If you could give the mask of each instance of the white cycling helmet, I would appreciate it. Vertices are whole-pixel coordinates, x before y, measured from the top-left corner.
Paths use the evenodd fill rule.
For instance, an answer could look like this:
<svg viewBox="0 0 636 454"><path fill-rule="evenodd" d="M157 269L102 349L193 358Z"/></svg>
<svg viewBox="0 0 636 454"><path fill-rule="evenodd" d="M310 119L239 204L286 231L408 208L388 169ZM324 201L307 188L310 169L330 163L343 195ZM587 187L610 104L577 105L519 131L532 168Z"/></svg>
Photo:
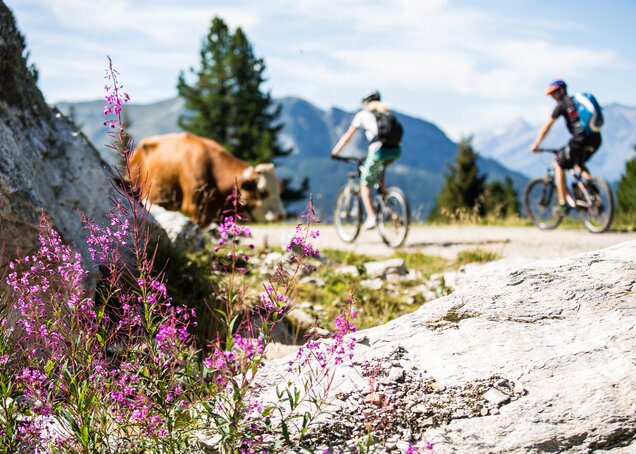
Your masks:
<svg viewBox="0 0 636 454"><path fill-rule="evenodd" d="M362 98L362 103L368 102L375 101L379 101L381 100L381 96L378 90L374 90Z"/></svg>

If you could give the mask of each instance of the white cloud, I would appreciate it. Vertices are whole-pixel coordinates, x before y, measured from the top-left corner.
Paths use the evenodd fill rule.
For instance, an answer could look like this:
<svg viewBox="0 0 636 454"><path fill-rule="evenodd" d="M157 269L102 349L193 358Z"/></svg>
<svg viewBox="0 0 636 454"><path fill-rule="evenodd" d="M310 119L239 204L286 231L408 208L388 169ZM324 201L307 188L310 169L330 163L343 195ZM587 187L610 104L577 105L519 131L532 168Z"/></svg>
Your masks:
<svg viewBox="0 0 636 454"><path fill-rule="evenodd" d="M232 27L240 26L245 29L258 54L266 60L268 84L275 94L292 94L306 98L324 107L335 105L355 106L362 91L375 87L394 93L410 114L423 115L422 105L430 101L440 103L436 111L446 129L462 130L472 120L478 129L488 121L494 122L509 115L545 111L545 100L537 99L547 81L553 78L628 66L615 50L560 43L555 35L565 28L583 34L586 26L569 21L545 19L529 23L525 17L505 17L488 2L471 2L471 8L446 0L326 0L314 2L292 0L232 1L183 0L179 2L154 0L6 0L15 4L19 26L24 19L26 36L36 64L41 70L42 87L50 101L94 98L95 87L100 88L107 55L111 55L133 99L143 102L174 96L177 73L198 64L198 50L213 16L220 15ZM463 102L461 109L449 104ZM534 2L522 2L527 9Z"/></svg>

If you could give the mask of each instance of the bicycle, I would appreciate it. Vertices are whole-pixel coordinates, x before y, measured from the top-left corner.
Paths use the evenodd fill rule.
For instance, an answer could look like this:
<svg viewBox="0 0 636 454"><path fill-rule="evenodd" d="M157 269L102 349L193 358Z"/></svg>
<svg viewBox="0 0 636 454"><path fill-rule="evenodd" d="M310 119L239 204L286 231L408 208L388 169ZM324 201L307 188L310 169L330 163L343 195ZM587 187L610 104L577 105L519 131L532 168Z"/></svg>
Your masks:
<svg viewBox="0 0 636 454"><path fill-rule="evenodd" d="M571 184L571 192L566 184L566 198L569 205L577 211L587 229L594 233L601 233L607 230L611 224L614 212L614 205L612 192L609 186L602 178L592 177L588 182L584 181L580 173L573 169L569 169L568 173L573 176L574 180ZM534 225L541 229L547 230L556 228L561 222L565 215L558 211L558 198L553 168L549 166L545 177L535 179L529 182L525 190L524 197L525 208ZM558 149L540 149L539 152L551 152L556 156Z"/></svg>
<svg viewBox="0 0 636 454"><path fill-rule="evenodd" d="M384 174L379 180L383 183L374 185L375 193L373 203L377 218L377 227L383 241L386 245L396 248L402 246L406 239L410 224L410 211L407 199L403 191L395 186L384 189ZM333 156L333 159L349 162L355 162L357 171L348 172L348 181L339 191L336 198L334 214L334 222L338 235L342 241L349 243L355 241L361 230L363 205L360 193L360 168L365 158L360 158Z"/></svg>

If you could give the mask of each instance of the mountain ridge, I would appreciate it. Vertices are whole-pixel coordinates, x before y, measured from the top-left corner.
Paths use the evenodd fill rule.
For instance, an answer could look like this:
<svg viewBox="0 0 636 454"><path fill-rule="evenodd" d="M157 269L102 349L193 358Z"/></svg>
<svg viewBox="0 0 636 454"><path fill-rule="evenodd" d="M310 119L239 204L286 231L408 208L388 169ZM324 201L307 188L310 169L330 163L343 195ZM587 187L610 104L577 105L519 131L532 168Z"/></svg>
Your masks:
<svg viewBox="0 0 636 454"><path fill-rule="evenodd" d="M279 137L282 145L293 149L289 156L276 159L278 175L291 181L292 186L298 186L304 177L309 178L311 191L323 219L329 219L338 188L345 183L350 166L330 159L330 151L342 133L348 128L355 113L334 107L324 110L299 97L290 96L274 100L282 108L279 120L284 126ZM406 190L416 220L424 218L433 207L437 195L443 185L445 171L454 160L458 146L438 127L432 122L395 111L405 130L402 146L403 152L399 161L391 166L387 172L387 180L389 184L397 182ZM143 137L181 130L177 125L177 118L184 108L184 102L177 97L146 104L126 104L123 117L131 122L129 131L137 143ZM111 163L115 161L112 150L104 145L111 142L108 128L103 125L103 100L66 103L58 103L58 108L67 115L71 115L83 132L96 146L105 161ZM497 161L482 155L477 161L481 174L487 174L490 180L511 177L516 189L521 193L528 179L520 173L508 169ZM363 133L358 135L342 152L348 155L365 156L367 144ZM301 212L304 207L304 202L296 202L290 207L291 211Z"/></svg>

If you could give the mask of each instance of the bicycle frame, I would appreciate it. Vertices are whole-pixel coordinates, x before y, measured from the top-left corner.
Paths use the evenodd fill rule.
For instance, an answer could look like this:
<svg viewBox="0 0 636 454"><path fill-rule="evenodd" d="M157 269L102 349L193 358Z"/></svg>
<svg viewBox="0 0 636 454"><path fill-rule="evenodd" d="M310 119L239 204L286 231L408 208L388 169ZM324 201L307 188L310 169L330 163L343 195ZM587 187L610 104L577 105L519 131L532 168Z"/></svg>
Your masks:
<svg viewBox="0 0 636 454"><path fill-rule="evenodd" d="M404 243L407 234L410 221L410 212L406 198L402 190L396 187L386 188L384 183L385 173L383 172L379 179L378 183L374 184L375 193L371 200L378 220L377 224L380 235L385 243L392 247L399 247ZM334 221L338 233L341 239L346 242L353 242L358 236L360 229L362 203L360 191L360 168L364 159L356 158L343 158L335 155L334 159L356 163L356 171L348 173L348 181L340 190L336 199L336 209L334 213ZM353 196L355 201L350 200Z"/></svg>
<svg viewBox="0 0 636 454"><path fill-rule="evenodd" d="M611 188L603 179L590 176L589 180L582 177L583 169L577 166L564 172L565 182L564 192L568 205L577 211L586 228L593 233L601 233L608 229L612 221L614 208L613 198ZM526 210L534 224L538 227L545 230L556 228L564 216L563 210L557 210L555 203L558 203L556 182L556 178L553 169L548 167L545 177L531 180L524 191L524 202ZM541 152L551 152L556 156L558 150L552 149L540 149Z"/></svg>
<svg viewBox="0 0 636 454"><path fill-rule="evenodd" d="M570 169L565 169L565 184L564 189L567 200L568 196L572 201L575 209L589 209L592 205L592 198L584 181L582 175L582 169L576 170L572 168ZM552 167L548 167L545 179L546 182L553 182L556 188L556 178ZM571 192L567 174L571 175L574 180L570 185L574 190L575 186L583 197L583 200ZM540 149L539 152L552 152L556 160L557 150L551 149Z"/></svg>

